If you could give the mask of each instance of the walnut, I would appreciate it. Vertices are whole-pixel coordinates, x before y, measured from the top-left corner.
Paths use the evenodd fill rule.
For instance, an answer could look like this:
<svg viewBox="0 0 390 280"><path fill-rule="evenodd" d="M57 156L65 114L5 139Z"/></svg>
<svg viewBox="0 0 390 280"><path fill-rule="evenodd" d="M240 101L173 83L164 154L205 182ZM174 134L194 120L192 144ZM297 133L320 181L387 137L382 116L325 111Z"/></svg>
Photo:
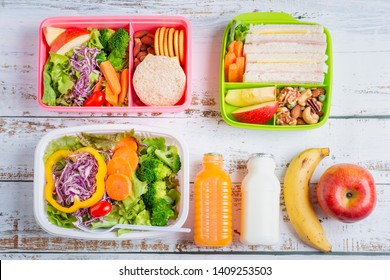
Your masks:
<svg viewBox="0 0 390 280"><path fill-rule="evenodd" d="M300 95L299 90L296 86L295 88L290 87L286 87L282 89L279 94L277 100L280 103L278 104L284 105L288 104L290 105L296 103L299 96Z"/></svg>
<svg viewBox="0 0 390 280"><path fill-rule="evenodd" d="M287 109L287 111L281 112L278 113L276 119L276 123L279 125L296 125L297 120L291 117L290 113ZM284 106L283 108L285 108Z"/></svg>

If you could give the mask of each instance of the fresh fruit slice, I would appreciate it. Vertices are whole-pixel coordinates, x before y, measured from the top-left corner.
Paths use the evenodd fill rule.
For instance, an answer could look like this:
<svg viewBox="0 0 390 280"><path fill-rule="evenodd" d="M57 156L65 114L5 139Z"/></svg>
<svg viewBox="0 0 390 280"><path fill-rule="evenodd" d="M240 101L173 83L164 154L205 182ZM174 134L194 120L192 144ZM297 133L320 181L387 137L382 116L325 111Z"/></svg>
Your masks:
<svg viewBox="0 0 390 280"><path fill-rule="evenodd" d="M228 90L225 98L225 102L231 105L239 107L243 107L258 104L275 100L276 87L264 87L260 88L256 88L236 89Z"/></svg>
<svg viewBox="0 0 390 280"><path fill-rule="evenodd" d="M44 35L47 43L50 47L51 46L55 39L64 32L66 31L66 29L54 27L44 27L43 30Z"/></svg>
<svg viewBox="0 0 390 280"><path fill-rule="evenodd" d="M51 46L51 47L50 51L59 54L64 55L71 50L76 47L78 47L90 39L90 33L86 29L76 28L68 28L65 32L61 33L54 41Z"/></svg>
<svg viewBox="0 0 390 280"><path fill-rule="evenodd" d="M277 110L278 106L278 102L276 101L271 101L273 102L268 102L260 104L244 107L243 107L232 112L232 116L240 122L256 124L263 124L269 121L273 117Z"/></svg>

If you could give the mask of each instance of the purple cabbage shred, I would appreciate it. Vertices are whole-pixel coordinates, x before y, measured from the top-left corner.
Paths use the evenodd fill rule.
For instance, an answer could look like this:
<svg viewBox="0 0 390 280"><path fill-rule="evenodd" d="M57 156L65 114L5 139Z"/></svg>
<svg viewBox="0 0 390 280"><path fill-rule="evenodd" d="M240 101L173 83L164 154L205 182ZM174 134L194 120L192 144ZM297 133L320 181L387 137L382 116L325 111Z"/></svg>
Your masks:
<svg viewBox="0 0 390 280"><path fill-rule="evenodd" d="M72 154L66 158L66 164L64 168L61 172L55 172L55 191L57 202L65 207L71 206L74 202L75 195L82 201L89 199L96 191L96 175L98 171L98 164L94 156L86 152L83 153L76 153Z"/></svg>
<svg viewBox="0 0 390 280"><path fill-rule="evenodd" d="M89 48L83 45L83 46L74 49L74 53L69 60L72 67L71 75L76 75L76 71L80 72L79 73L79 77L77 81L74 86L69 98L73 105L82 106L85 101L93 91L93 85L89 78L90 74L93 72L100 74L100 71L97 70L97 64L96 57L101 51L96 48Z"/></svg>

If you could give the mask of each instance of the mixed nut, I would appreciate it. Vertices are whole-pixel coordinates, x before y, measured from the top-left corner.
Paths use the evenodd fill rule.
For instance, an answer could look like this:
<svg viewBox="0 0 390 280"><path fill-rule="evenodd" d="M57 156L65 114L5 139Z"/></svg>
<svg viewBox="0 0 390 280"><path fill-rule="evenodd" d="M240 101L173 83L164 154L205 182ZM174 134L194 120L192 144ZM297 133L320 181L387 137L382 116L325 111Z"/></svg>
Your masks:
<svg viewBox="0 0 390 280"><path fill-rule="evenodd" d="M322 109L326 96L326 92L324 88L319 88L285 87L277 93L278 107L276 117L276 124L281 125L295 125L314 124L318 123L320 118L323 114Z"/></svg>
<svg viewBox="0 0 390 280"><path fill-rule="evenodd" d="M151 54L155 55L154 42L154 34L147 32L149 31L142 30L138 31L133 34L134 40L134 47L133 51L134 63L134 68L136 68L140 62L142 62L145 57L149 54Z"/></svg>

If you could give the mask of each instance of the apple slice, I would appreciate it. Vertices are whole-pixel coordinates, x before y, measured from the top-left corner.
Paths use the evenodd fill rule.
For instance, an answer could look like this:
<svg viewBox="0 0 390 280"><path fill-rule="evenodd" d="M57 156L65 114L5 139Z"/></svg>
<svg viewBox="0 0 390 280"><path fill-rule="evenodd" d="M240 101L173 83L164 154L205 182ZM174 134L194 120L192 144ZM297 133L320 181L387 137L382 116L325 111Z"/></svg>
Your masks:
<svg viewBox="0 0 390 280"><path fill-rule="evenodd" d="M263 124L269 121L273 117L277 110L278 106L278 101L271 101L273 102L268 102L250 106L243 107L232 112L232 116L240 122L255 124Z"/></svg>
<svg viewBox="0 0 390 280"><path fill-rule="evenodd" d="M256 88L236 89L228 90L225 99L226 103L234 106L241 107L253 105L266 102L273 101L275 100L276 87L263 87L261 88Z"/></svg>
<svg viewBox="0 0 390 280"><path fill-rule="evenodd" d="M44 35L47 43L50 47L51 46L55 39L64 32L66 31L66 29L54 27L44 27L43 30Z"/></svg>
<svg viewBox="0 0 390 280"><path fill-rule="evenodd" d="M76 47L80 46L84 43L90 39L90 33L86 29L76 28L70 28L58 36L56 40L52 43L50 51L59 54L64 55L69 51Z"/></svg>

